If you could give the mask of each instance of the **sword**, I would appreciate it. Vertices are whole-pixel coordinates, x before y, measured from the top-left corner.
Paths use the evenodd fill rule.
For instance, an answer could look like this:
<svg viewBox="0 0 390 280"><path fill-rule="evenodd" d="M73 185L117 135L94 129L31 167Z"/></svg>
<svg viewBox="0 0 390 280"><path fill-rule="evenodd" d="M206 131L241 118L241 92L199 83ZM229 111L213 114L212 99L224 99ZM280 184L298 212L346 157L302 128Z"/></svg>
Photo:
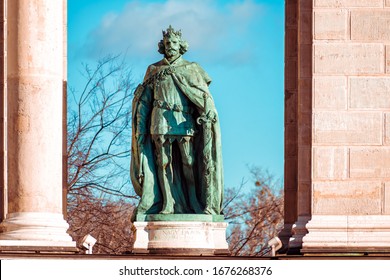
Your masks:
<svg viewBox="0 0 390 280"><path fill-rule="evenodd" d="M206 203L205 211L204 209L205 214L212 214L212 194L210 186L211 180L211 176L214 170L214 166L211 161L212 159L212 124L216 122L216 116L212 114L211 110L208 110L207 102L208 94L204 92L203 96L204 102L204 111L201 116L197 118L197 123L203 127L204 142L203 151L203 162L204 168L203 181L203 185L205 189Z"/></svg>

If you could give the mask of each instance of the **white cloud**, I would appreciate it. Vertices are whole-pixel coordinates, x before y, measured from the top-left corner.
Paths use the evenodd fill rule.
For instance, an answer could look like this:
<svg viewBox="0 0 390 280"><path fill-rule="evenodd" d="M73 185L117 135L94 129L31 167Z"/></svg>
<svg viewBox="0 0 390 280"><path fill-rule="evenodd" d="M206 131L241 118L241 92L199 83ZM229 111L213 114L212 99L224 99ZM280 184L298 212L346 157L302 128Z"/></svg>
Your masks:
<svg viewBox="0 0 390 280"><path fill-rule="evenodd" d="M149 57L157 52L157 44L161 37L161 31L171 25L175 28L182 30L183 36L190 44L190 51L215 58L215 61L221 61L223 56L230 56L244 57L241 45L246 45L245 49L249 49L247 40L251 36L249 28L259 16L262 9L260 5L251 0L237 1L225 1L205 0L190 1L186 0L168 0L163 2L143 1L129 1L121 13L117 14L113 13L106 14L99 25L89 35L83 48L84 54L92 58L96 58L106 53L117 53L127 50L130 55L135 55L140 59Z"/></svg>

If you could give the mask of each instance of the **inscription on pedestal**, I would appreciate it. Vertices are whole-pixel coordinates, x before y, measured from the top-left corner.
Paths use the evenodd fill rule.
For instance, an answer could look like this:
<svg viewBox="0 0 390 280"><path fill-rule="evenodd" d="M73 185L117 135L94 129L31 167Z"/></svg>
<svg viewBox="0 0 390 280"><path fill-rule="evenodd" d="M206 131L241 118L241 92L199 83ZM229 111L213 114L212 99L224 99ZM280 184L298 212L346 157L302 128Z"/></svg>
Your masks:
<svg viewBox="0 0 390 280"><path fill-rule="evenodd" d="M201 240L208 239L206 234L197 230L193 229L165 229L161 230L157 230L153 232L153 236L151 236L151 240L157 241L176 240L182 240L186 241L195 240Z"/></svg>

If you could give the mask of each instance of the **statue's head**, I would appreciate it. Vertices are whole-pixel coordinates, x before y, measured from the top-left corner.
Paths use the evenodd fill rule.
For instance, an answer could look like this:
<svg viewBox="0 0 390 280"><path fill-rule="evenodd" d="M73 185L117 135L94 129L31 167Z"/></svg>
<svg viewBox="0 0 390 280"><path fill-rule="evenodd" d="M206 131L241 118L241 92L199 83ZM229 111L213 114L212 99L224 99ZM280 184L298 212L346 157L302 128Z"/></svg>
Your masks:
<svg viewBox="0 0 390 280"><path fill-rule="evenodd" d="M166 31L162 30L163 38L158 44L158 49L159 53L163 54L167 57L175 56L179 54L180 55L184 54L188 49L188 43L184 40L182 39L181 35L182 35L180 30L176 31L173 29L171 25L167 28L167 30Z"/></svg>

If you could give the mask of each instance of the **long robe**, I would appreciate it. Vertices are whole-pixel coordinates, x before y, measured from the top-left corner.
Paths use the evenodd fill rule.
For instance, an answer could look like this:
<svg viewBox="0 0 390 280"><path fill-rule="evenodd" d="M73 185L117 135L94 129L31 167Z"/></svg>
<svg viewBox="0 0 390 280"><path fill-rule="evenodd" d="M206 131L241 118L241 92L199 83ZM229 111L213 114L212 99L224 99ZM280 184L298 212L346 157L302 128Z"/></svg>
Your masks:
<svg viewBox="0 0 390 280"><path fill-rule="evenodd" d="M149 66L144 79L144 83L138 86L135 92L132 107L132 149L130 171L132 183L136 192L141 198L137 210L137 214L157 214L162 208L162 194L159 186L153 141L150 134L145 134L145 140L142 145L138 144L136 137L140 120L136 119L141 106L153 106L153 104L143 104L140 100L143 94L153 94L154 89L159 80L165 78L172 78L174 83L189 100L194 109L194 119L204 116L210 111L214 120L208 128L201 124L196 128L197 132L193 138L195 159L194 168L197 196L198 200L205 209L206 214L220 215L222 210L223 190L223 169L222 160L220 126L214 102L209 91L209 84L211 80L203 69L196 63L192 63L180 58L176 64L169 64L166 59ZM172 187L177 193L175 201L175 213L191 213L188 206L188 197L183 180L180 176L180 162L173 162L173 167L177 179ZM146 120L141 120L150 124L150 116L146 116Z"/></svg>

